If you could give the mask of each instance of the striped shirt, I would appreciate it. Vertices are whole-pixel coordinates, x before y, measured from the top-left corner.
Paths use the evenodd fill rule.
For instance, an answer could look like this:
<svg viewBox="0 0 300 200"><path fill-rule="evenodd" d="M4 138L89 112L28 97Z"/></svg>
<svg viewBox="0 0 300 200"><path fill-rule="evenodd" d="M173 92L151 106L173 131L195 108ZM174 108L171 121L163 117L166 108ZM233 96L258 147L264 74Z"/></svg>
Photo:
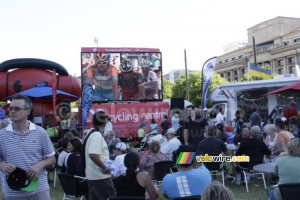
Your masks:
<svg viewBox="0 0 300 200"><path fill-rule="evenodd" d="M49 137L46 131L41 127L29 122L29 126L26 132L22 135L16 132L11 123L4 129L0 130L0 162L10 163L26 171L30 169L30 167L39 162L54 155L54 149ZM39 176L38 175L39 183L38 188L32 192L28 192L13 190L9 188L5 180L4 186L5 196L16 197L22 197L31 196L46 190L49 190L49 188L46 169L43 169Z"/></svg>

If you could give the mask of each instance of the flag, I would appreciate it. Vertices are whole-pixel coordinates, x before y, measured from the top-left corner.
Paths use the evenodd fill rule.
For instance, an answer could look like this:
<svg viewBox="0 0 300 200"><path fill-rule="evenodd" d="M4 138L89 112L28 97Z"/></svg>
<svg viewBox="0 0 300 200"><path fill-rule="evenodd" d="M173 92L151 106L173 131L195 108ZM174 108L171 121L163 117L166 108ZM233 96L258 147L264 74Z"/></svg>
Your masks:
<svg viewBox="0 0 300 200"><path fill-rule="evenodd" d="M204 63L202 70L202 96L201 105L202 109L206 108L206 103L207 95L209 87L211 84L215 68L215 64L216 64L217 57L212 57L214 58L211 58Z"/></svg>
<svg viewBox="0 0 300 200"><path fill-rule="evenodd" d="M176 164L191 164L195 155L195 152L181 152L177 160Z"/></svg>
<svg viewBox="0 0 300 200"><path fill-rule="evenodd" d="M271 70L267 70L261 69L257 67L253 64L252 63L248 63L249 72L251 73L248 73L252 76L261 78L266 79L272 79L271 72Z"/></svg>
<svg viewBox="0 0 300 200"><path fill-rule="evenodd" d="M53 106L53 110L54 120L56 116L55 117L56 109L55 111L56 107L56 103L57 89L57 80L56 71L57 70L53 69L52 74L52 96Z"/></svg>

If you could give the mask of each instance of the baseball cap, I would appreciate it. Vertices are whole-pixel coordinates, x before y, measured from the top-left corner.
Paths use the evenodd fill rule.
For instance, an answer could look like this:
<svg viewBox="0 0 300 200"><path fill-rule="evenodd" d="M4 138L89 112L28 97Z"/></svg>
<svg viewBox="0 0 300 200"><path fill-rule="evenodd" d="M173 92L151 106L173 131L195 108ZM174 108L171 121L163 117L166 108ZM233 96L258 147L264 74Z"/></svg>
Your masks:
<svg viewBox="0 0 300 200"><path fill-rule="evenodd" d="M166 135L172 133L174 135L176 135L177 134L175 130L176 129L170 128L170 130L169 128L166 134Z"/></svg>
<svg viewBox="0 0 300 200"><path fill-rule="evenodd" d="M206 108L204 108L203 111L208 111L208 109Z"/></svg>
<svg viewBox="0 0 300 200"><path fill-rule="evenodd" d="M290 103L290 106L297 106L293 103Z"/></svg>
<svg viewBox="0 0 300 200"><path fill-rule="evenodd" d="M287 121L287 118L286 117L282 117L281 119L283 122Z"/></svg>
<svg viewBox="0 0 300 200"><path fill-rule="evenodd" d="M14 190L18 190L30 192L34 191L38 186L39 181L38 178L37 178L33 180L29 180L26 174L26 171L18 167L17 167L15 171L14 171L8 176L6 176L7 183L10 188Z"/></svg>
<svg viewBox="0 0 300 200"><path fill-rule="evenodd" d="M116 144L115 147L116 148L117 148L123 151L126 151L126 147L125 143L121 142L120 142Z"/></svg>
<svg viewBox="0 0 300 200"><path fill-rule="evenodd" d="M230 126L226 126L225 129L227 132L232 132L232 127Z"/></svg>
<svg viewBox="0 0 300 200"><path fill-rule="evenodd" d="M4 119L5 117L5 111L2 109L0 109L0 119Z"/></svg>
<svg viewBox="0 0 300 200"><path fill-rule="evenodd" d="M223 110L223 108L221 107L219 107L219 112L222 112Z"/></svg>
<svg viewBox="0 0 300 200"><path fill-rule="evenodd" d="M223 124L221 123L219 123L219 125L218 123L216 127L221 130L225 129L224 128Z"/></svg>
<svg viewBox="0 0 300 200"><path fill-rule="evenodd" d="M280 106L279 105L278 110L282 110L282 107Z"/></svg>

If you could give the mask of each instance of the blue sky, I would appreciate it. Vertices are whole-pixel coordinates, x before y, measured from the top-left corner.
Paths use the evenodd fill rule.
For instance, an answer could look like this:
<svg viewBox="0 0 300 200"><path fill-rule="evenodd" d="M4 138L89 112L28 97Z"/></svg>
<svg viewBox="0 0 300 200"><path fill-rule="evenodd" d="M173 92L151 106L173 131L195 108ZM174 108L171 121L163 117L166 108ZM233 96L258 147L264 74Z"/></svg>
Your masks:
<svg viewBox="0 0 300 200"><path fill-rule="evenodd" d="M63 65L72 74L80 75L80 55L81 47L95 47L94 39L97 35L99 42L98 47L138 47L159 48L163 54L163 74L173 69L184 69L184 49L186 49L188 68L192 70L200 70L206 59L223 54L223 46L234 41L247 40L247 29L261 22L280 16L300 18L300 1L291 0L279 1L263 0L243 1L231 0L225 1L221 0L209 1L189 0L185 1L173 0L153 0L149 1L143 0L87 0L83 1L75 0L53 0L49 1L39 0L3 0L0 7L0 62L16 58L40 58L54 61Z"/></svg>

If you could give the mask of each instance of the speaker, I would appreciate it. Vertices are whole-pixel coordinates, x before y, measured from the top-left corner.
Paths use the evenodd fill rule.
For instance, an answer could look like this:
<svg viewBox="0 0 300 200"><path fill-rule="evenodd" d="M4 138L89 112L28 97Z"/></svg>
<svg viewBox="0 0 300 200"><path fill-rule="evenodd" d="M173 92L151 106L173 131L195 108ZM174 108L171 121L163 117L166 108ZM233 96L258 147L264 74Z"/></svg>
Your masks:
<svg viewBox="0 0 300 200"><path fill-rule="evenodd" d="M171 109L171 110L177 108L175 109L179 109L183 110L184 108L184 98L171 98L171 107L170 105Z"/></svg>

